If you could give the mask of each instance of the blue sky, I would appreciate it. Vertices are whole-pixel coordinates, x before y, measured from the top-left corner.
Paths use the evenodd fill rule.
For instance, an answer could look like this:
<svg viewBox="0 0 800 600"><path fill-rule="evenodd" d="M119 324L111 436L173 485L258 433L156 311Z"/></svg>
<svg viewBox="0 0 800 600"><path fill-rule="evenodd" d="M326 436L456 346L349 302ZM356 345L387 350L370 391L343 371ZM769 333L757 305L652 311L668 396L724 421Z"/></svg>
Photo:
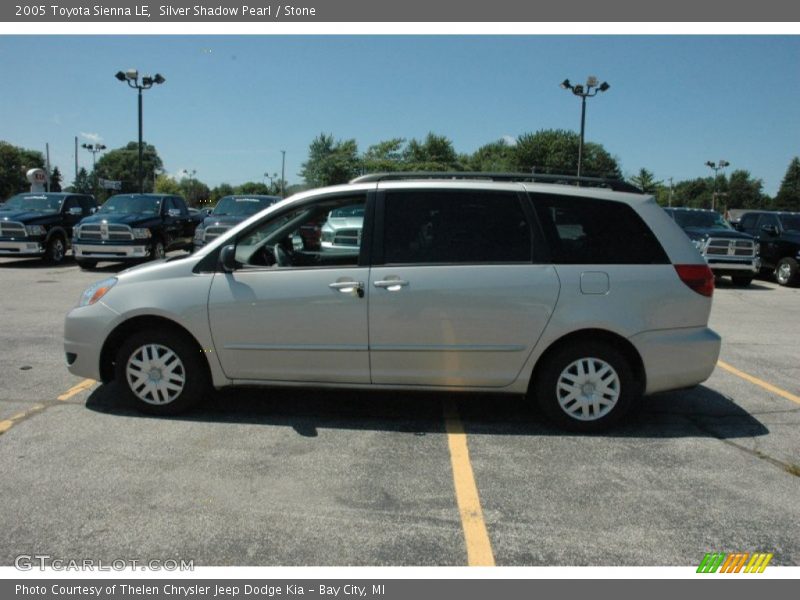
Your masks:
<svg viewBox="0 0 800 600"><path fill-rule="evenodd" d="M775 194L791 158L800 154L800 36L40 36L0 36L0 139L41 151L49 141L52 161L71 180L74 173L73 139L93 143L95 136L112 149L137 138L136 93L112 77L116 71L134 67L142 73L162 73L168 82L144 93L144 138L156 146L169 173L196 169L198 178L210 185L262 179L263 172L280 172L281 150L286 149L286 179L294 184L311 140L321 132L356 139L361 150L378 141L394 137L422 138L430 131L449 136L458 152L472 152L486 142L543 128L579 129L580 101L557 86L565 77L579 83L592 73L611 84L611 89L588 102L586 139L601 143L618 158L626 175L646 166L661 179L683 179L711 174L704 161L724 159L764 180L766 193ZM80 165L91 168L91 155L80 149Z"/></svg>

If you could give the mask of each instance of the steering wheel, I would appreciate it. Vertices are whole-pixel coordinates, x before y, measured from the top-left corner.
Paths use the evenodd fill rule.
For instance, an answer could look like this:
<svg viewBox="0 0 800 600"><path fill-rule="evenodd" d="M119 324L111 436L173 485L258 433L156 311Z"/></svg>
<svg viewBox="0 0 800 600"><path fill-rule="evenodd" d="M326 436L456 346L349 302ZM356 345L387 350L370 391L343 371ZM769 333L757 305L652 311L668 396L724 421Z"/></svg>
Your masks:
<svg viewBox="0 0 800 600"><path fill-rule="evenodd" d="M291 258L288 252L282 247L280 243L276 243L272 248L273 253L275 260L275 264L280 267L291 266Z"/></svg>

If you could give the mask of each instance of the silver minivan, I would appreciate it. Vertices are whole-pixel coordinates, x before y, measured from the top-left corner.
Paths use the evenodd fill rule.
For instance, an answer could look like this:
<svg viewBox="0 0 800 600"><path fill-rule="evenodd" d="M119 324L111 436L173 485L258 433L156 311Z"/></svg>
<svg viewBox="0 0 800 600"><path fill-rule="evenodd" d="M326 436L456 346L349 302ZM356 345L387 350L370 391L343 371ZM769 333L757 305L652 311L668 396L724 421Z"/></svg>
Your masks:
<svg viewBox="0 0 800 600"><path fill-rule="evenodd" d="M142 411L169 415L188 408L210 389L241 385L527 393L557 425L590 432L616 423L642 395L696 385L709 377L718 359L721 338L707 327L713 291L713 276L701 254L652 198L603 181L584 181L580 186L541 182L542 176L423 175L367 175L348 184L301 193L258 213L195 253L136 268L92 285L65 319L65 352L70 373L107 382L115 379ZM341 209L364 214L359 235L349 244L323 244L311 234Z"/></svg>

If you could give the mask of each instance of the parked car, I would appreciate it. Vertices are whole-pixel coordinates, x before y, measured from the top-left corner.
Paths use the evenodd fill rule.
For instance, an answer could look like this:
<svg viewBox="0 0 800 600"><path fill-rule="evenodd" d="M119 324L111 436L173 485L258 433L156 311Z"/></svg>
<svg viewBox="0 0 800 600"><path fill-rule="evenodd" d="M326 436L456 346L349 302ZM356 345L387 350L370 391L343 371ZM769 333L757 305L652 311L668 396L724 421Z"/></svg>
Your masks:
<svg viewBox="0 0 800 600"><path fill-rule="evenodd" d="M711 268L715 276L730 276L735 285L748 286L759 272L761 265L758 243L753 236L735 230L720 214L713 210L690 208L665 208L665 210L685 232L699 250Z"/></svg>
<svg viewBox="0 0 800 600"><path fill-rule="evenodd" d="M260 195L229 195L221 198L210 214L203 214L203 220L195 231L193 245L195 251L230 229L247 218L281 200L280 196Z"/></svg>
<svg viewBox="0 0 800 600"><path fill-rule="evenodd" d="M542 183L543 175L445 174L396 174L362 176L349 184L303 192L244 221L193 254L135 268L90 286L65 321L65 357L70 373L107 382L117 380L123 393L145 411L164 415L186 410L209 389L240 385L483 392L529 394L556 424L585 432L607 427L618 421L642 395L695 385L707 379L716 365L721 338L707 327L715 278L698 250L650 196L615 190L630 189L624 182L601 182L615 189ZM296 243L304 226L326 220L333 211L364 207L360 244L312 248Z"/></svg>
<svg viewBox="0 0 800 600"><path fill-rule="evenodd" d="M779 284L784 286L800 284L800 271L797 267L800 263L800 212L749 211L741 216L737 226L742 231L750 234L757 238L759 244L763 270L772 273Z"/></svg>
<svg viewBox="0 0 800 600"><path fill-rule="evenodd" d="M99 261L138 261L163 258L167 252L176 249L191 250L194 232L202 219L202 215L190 215L183 198L178 196L155 194L119 194L109 198L95 214L81 220L74 230L73 249L76 261L83 268L94 268Z"/></svg>
<svg viewBox="0 0 800 600"><path fill-rule="evenodd" d="M321 245L328 248L345 247L359 247L361 240L364 217L364 205L355 205L335 209L331 211L321 229Z"/></svg>
<svg viewBox="0 0 800 600"><path fill-rule="evenodd" d="M97 206L94 196L81 194L52 193L25 193L16 195L8 199L0 211L0 256L41 257L55 264L61 263L65 258L70 245L74 226L84 217L90 216Z"/></svg>

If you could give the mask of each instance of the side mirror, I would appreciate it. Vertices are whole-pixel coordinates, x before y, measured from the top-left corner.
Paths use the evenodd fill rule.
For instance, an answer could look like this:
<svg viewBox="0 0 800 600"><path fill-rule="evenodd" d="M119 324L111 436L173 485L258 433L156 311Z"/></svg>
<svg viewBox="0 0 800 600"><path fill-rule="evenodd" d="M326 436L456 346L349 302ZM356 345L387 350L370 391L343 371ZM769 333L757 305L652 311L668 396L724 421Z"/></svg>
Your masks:
<svg viewBox="0 0 800 600"><path fill-rule="evenodd" d="M68 215L73 216L80 216L84 213L81 207L72 207L68 209Z"/></svg>
<svg viewBox="0 0 800 600"><path fill-rule="evenodd" d="M226 245L221 250L219 256L219 264L223 272L230 273L234 272L237 267L237 262L235 256L235 251L236 249L235 245Z"/></svg>
<svg viewBox="0 0 800 600"><path fill-rule="evenodd" d="M740 222L736 221L737 222L731 222L731 225L735 230L740 231L744 231Z"/></svg>
<svg viewBox="0 0 800 600"><path fill-rule="evenodd" d="M773 225L763 225L760 230L771 236L777 236L779 233L777 226Z"/></svg>
<svg viewBox="0 0 800 600"><path fill-rule="evenodd" d="M90 214L93 214L97 212L98 208L99 207L93 206L90 209Z"/></svg>
<svg viewBox="0 0 800 600"><path fill-rule="evenodd" d="M178 209L171 208L173 209L168 209L167 213L169 217L173 217L173 218L181 216L181 211Z"/></svg>

